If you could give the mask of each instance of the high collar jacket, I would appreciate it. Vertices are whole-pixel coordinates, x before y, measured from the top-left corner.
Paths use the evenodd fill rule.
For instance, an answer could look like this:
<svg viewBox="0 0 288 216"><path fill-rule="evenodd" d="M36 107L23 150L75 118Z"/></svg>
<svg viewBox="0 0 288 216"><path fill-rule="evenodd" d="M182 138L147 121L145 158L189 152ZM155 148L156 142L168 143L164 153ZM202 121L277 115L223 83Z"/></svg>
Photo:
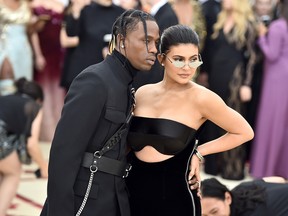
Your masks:
<svg viewBox="0 0 288 216"><path fill-rule="evenodd" d="M112 54L106 58L103 62L89 67L79 74L73 82L66 98L60 121L59 121L52 144L49 161L48 195L41 216L72 216L76 214L82 202L87 187L90 174L89 169L82 167L81 162L85 151L94 152L101 149L104 144L117 130L125 120L130 108L129 101L130 90L129 86L132 81L132 74L127 70L116 56ZM117 215L130 216L128 198L124 179L113 175L100 172L95 172L92 188L86 205L81 216L93 216L98 215L113 216ZM108 157L120 160L125 161L126 141L126 134L124 134L120 142L111 150L104 155Z"/></svg>

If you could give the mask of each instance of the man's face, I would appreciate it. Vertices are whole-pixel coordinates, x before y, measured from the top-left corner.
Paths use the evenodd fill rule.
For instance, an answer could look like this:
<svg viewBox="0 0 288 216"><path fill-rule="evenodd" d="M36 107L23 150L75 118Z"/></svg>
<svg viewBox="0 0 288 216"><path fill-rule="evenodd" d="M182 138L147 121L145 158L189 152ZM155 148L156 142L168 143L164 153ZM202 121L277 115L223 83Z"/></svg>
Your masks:
<svg viewBox="0 0 288 216"><path fill-rule="evenodd" d="M147 46L146 43L146 39L143 25L142 21L138 23L135 30L128 32L127 33L124 43L124 49L123 53L132 65L136 69L144 71L149 71L156 60L157 48L157 44L159 40L159 28L155 21L146 21L147 25Z"/></svg>

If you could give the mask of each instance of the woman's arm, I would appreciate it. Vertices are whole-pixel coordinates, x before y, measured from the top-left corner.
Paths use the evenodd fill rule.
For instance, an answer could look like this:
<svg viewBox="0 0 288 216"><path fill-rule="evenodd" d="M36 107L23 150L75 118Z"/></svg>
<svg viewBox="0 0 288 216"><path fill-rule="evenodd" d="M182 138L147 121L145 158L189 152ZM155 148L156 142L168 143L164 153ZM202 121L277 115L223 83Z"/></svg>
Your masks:
<svg viewBox="0 0 288 216"><path fill-rule="evenodd" d="M45 58L42 53L42 51L40 45L38 34L35 32L29 37L31 38L31 42L34 54L34 61L35 67L38 71L42 71L44 68L46 64L46 62Z"/></svg>
<svg viewBox="0 0 288 216"><path fill-rule="evenodd" d="M48 177L48 163L44 158L39 145L39 140L40 128L42 120L43 114L43 110L41 109L38 113L36 117L32 123L31 131L31 135L28 139L27 144L28 151L30 156L32 157L32 160L36 162L40 169L41 175L41 177L46 178Z"/></svg>
<svg viewBox="0 0 288 216"><path fill-rule="evenodd" d="M77 47L75 46L77 46L79 42L79 38L77 36L71 37L70 37L67 35L65 27L62 27L60 33L60 43L63 48Z"/></svg>
<svg viewBox="0 0 288 216"><path fill-rule="evenodd" d="M220 127L228 133L218 138L203 144L198 147L198 150L203 156L215 153L226 151L234 148L250 140L254 137L254 133L251 127L248 123L239 113L227 106L221 98L217 95L211 91L206 89L201 96L200 109L204 118L211 121Z"/></svg>

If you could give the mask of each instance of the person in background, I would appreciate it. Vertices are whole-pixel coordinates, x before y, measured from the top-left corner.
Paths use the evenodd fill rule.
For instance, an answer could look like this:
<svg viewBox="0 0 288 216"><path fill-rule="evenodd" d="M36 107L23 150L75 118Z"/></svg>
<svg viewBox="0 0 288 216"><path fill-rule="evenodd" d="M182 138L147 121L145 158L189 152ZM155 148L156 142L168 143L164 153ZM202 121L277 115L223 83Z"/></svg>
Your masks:
<svg viewBox="0 0 288 216"><path fill-rule="evenodd" d="M130 216L130 210L125 182L125 178L129 171L129 166L126 162L127 147L126 142L127 128L131 114L133 95L131 95L131 83L138 70L149 71L156 60L157 49L156 45L159 39L159 29L155 20L151 15L139 10L128 10L122 13L114 23L112 29L112 39L110 43L111 52L102 62L90 66L80 73L73 81L67 94L61 118L58 124L51 148L49 160L48 195L40 216L68 216L75 215L90 216L94 215L117 216ZM98 7L94 3L85 13Z"/></svg>
<svg viewBox="0 0 288 216"><path fill-rule="evenodd" d="M174 10L178 18L180 24L186 25L191 27L199 36L200 41L200 45L203 46L206 35L205 21L203 15L201 8L201 4L198 1L194 0L175 0L173 1L172 2L172 7ZM202 49L202 47L201 46L200 49L200 53Z"/></svg>
<svg viewBox="0 0 288 216"><path fill-rule="evenodd" d="M34 40L33 42L38 47L35 51L35 68L34 79L42 86L45 96L45 100L43 104L43 119L40 134L40 138L42 141L51 142L58 121L59 121L65 94L64 90L59 86L60 82L61 70L63 62L63 50L60 44L59 38L65 4L62 0L33 0L31 5L35 16L43 22L42 28L37 29L38 35L39 35L38 40Z"/></svg>
<svg viewBox="0 0 288 216"><path fill-rule="evenodd" d="M256 56L254 48L256 36L256 21L249 0L221 0L222 8L217 18L217 22L214 24L211 45L211 53L209 58L209 62L205 62L210 71L207 71L208 75L208 81L209 89L216 93L224 100L226 104L246 117L246 106L248 101L250 101L252 93L250 87L253 74L253 69L255 62ZM205 163L204 171L208 174L216 175L220 174L224 179L237 180L243 179L245 175L246 155L246 146L242 145L230 151L226 151L222 153L208 156ZM224 131L208 120L203 131L203 135L199 139L200 144L216 138L223 135Z"/></svg>
<svg viewBox="0 0 288 216"><path fill-rule="evenodd" d="M264 176L278 175L288 179L288 170L286 166L288 159L287 160L288 149L287 145L288 135L287 131L288 129L287 121L288 117L288 99L286 95L288 88L286 81L288 78L288 65L287 61L288 55L288 0L280 0L280 6L281 16L270 24L268 30L264 24L259 23L259 33L258 44L264 55L264 74L262 86L260 102L257 114L255 133L255 138L253 142L250 161L251 175L254 177L260 178Z"/></svg>
<svg viewBox="0 0 288 216"><path fill-rule="evenodd" d="M36 83L32 81L28 81L24 78L21 78L15 81L16 93L5 96L0 96L0 176L0 216L5 216L8 209L11 204L13 198L15 197L21 174L21 163L16 150L17 146L11 145L10 150L4 153L6 142L13 136L19 136L24 135L27 145L28 152L32 159L32 160L36 162L40 169L40 177L47 178L48 176L48 163L43 157L39 144L39 133L43 112L41 106L43 99L43 92L41 87Z"/></svg>
<svg viewBox="0 0 288 216"><path fill-rule="evenodd" d="M255 124L259 103L262 88L263 74L264 58L263 53L260 48L257 44L257 38L255 38L255 48L256 58L254 67L253 72L253 77L251 83L251 87L252 95L251 99L247 104L247 112L245 117L253 129L255 130ZM257 22L262 22L267 28L273 19L272 11L274 5L273 0L255 0L253 7L254 14L256 18ZM246 160L249 161L251 156L251 149L253 140L246 143Z"/></svg>
<svg viewBox="0 0 288 216"><path fill-rule="evenodd" d="M126 10L132 9L136 9L141 10L143 9L141 3L141 1L139 0L119 0L119 5Z"/></svg>
<svg viewBox="0 0 288 216"><path fill-rule="evenodd" d="M205 39L202 45L202 49L201 54L204 63L201 67L198 75L196 78L197 83L198 83L206 87L209 87L208 80L208 73L211 69L210 70L208 62L209 63L211 58L213 58L213 46L211 45L213 41L211 37L213 33L213 25L216 23L218 14L221 10L221 7L220 0L205 0L207 1L201 3L201 8L202 14L204 18L205 28L206 36L205 34Z"/></svg>
<svg viewBox="0 0 288 216"><path fill-rule="evenodd" d="M79 43L74 52L72 57L68 68L70 80L73 80L79 73L81 71L90 65L98 63L102 61L106 55L103 56L104 53L103 48L107 54L108 49L107 49L109 41L111 37L111 30L113 23L125 10L119 6L115 5L111 0L92 0L91 3L82 9L78 7L78 9L74 8L71 13L66 19L66 32L69 37L77 36L79 39Z"/></svg>
<svg viewBox="0 0 288 216"><path fill-rule="evenodd" d="M127 142L132 150L128 158L133 167L127 179L127 184L130 196L131 216L156 216L160 215L171 216L179 215L184 216L201 216L200 200L195 189L200 185L200 162L203 162L203 156L232 149L253 138L253 130L241 115L226 105L220 97L213 92L191 80L199 66L203 63L199 51L199 37L189 26L175 25L164 30L160 41L158 59L165 71L163 80L157 83L145 85L136 91L136 105L127 138ZM208 120L212 121L227 133L219 138L197 146L198 133L203 123Z"/></svg>
<svg viewBox="0 0 288 216"><path fill-rule="evenodd" d="M29 42L32 37L38 37L35 33L30 31L32 23L32 15L29 2L25 0L0 0L0 95L5 95L13 93L15 92L14 80L24 76L28 80L33 80L33 50Z"/></svg>
<svg viewBox="0 0 288 216"><path fill-rule="evenodd" d="M240 184L231 190L221 183L215 178L206 179L201 182L201 187L202 197L201 201L202 211L202 216L256 216L283 216L288 215L288 208L287 204L288 194L288 185L286 180L281 177L273 176L246 182Z"/></svg>
<svg viewBox="0 0 288 216"><path fill-rule="evenodd" d="M61 47L65 49L64 58L61 76L61 80L60 85L65 88L65 89L67 93L72 82L75 77L69 72L69 68L71 63L71 61L73 58L73 54L77 47L79 43L79 39L78 36L75 36L69 37L66 32L66 23L67 17L71 15L73 10L74 11L81 11L85 6L90 4L92 0L72 0L68 3L70 4L65 8L64 13L64 17L61 30L60 33L60 39Z"/></svg>

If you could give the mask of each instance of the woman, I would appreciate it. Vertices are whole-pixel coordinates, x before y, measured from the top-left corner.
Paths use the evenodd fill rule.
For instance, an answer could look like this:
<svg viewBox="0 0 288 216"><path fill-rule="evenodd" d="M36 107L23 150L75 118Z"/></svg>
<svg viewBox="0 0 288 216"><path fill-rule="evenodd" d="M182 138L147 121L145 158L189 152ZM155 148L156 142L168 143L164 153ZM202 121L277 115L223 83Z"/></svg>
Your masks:
<svg viewBox="0 0 288 216"><path fill-rule="evenodd" d="M172 2L172 6L178 18L179 22L179 24L190 26L199 36L201 49L204 44L204 42L206 35L205 22L204 18L202 14L201 6L200 2L199 2L195 0L173 0Z"/></svg>
<svg viewBox="0 0 288 216"><path fill-rule="evenodd" d="M246 104L251 98L251 84L252 74L256 56L254 50L254 46L256 35L256 22L249 0L223 0L221 11L218 16L217 21L214 25L214 31L212 35L212 41L210 46L214 48L207 63L209 71L207 71L209 88L223 99L227 105L234 109L245 116L245 108ZM246 157L246 150L244 145L240 147L220 154L206 157L205 170L206 173L216 175L220 173L223 178L227 179L236 180L243 179L245 175L244 172ZM201 137L200 143L217 138L223 134L222 129L208 121L205 130L205 137Z"/></svg>
<svg viewBox="0 0 288 216"><path fill-rule="evenodd" d="M236 147L253 138L253 132L251 128L241 115L227 106L216 94L191 80L196 70L202 63L199 53L199 40L197 34L189 27L181 25L175 25L165 30L161 37L158 59L165 71L163 80L159 83L146 85L140 88L136 93L136 107L128 136L128 143L133 151L130 155L130 160L133 168L127 180L130 197L132 216L163 215L168 216L183 215L201 215L200 201L193 189L199 185L200 178L199 173L199 164L204 156ZM196 140L199 129L206 120L210 120L225 130L226 134L219 138L206 143L198 147ZM189 186L194 178L199 182L190 189Z"/></svg>
<svg viewBox="0 0 288 216"><path fill-rule="evenodd" d="M288 136L287 132L288 104L288 98L284 96L288 89L286 81L288 78L288 66L287 62L288 52L288 0L281 0L280 3L281 13L281 17L271 23L269 26L268 32L264 25L259 25L259 35L258 44L264 55L264 74L260 101L257 116L255 133L255 137L252 148L251 165L251 176L259 178L269 175L279 175L288 178L288 171L285 165L286 165L288 161L287 157L288 151L287 142Z"/></svg>
<svg viewBox="0 0 288 216"><path fill-rule="evenodd" d="M70 64L68 68L69 73L68 75L71 82L81 71L88 66L101 62L104 58L103 53L103 49L107 50L108 45L111 35L110 35L112 26L114 22L124 11L124 9L120 7L115 5L111 0L92 0L90 4L81 10L72 10L72 12L66 19L66 31L68 36L78 36L79 40L79 44L76 48L70 61Z"/></svg>
<svg viewBox="0 0 288 216"><path fill-rule="evenodd" d="M280 177L268 177L261 179L242 183L230 191L226 186L222 184L215 178L203 180L201 185L202 197L201 201L202 211L202 216L218 216L222 215L229 216L272 216L270 215L279 216L283 216L288 215L288 208L287 204L288 194L288 184Z"/></svg>
<svg viewBox="0 0 288 216"><path fill-rule="evenodd" d="M65 8L64 12L64 16L61 30L60 31L60 42L61 46L65 49L64 59L62 68L61 79L60 85L68 92L71 83L75 77L70 74L69 68L71 63L71 59L73 59L73 54L75 51L79 43L79 39L78 36L68 37L66 31L66 19L71 15L74 10L78 11L78 13L87 5L91 3L91 0L72 0L68 3L70 4Z"/></svg>
<svg viewBox="0 0 288 216"><path fill-rule="evenodd" d="M42 21L42 26L38 30L39 40L33 40L33 42L38 49L35 49L36 65L36 72L34 78L43 88L45 96L45 100L43 104L43 119L40 134L40 139L43 141L51 142L58 120L59 121L64 99L65 92L59 85L60 81L62 64L63 64L63 50L60 44L60 40L59 38L61 26L63 18L63 13L66 3L62 0L32 0L32 6L34 14L38 19Z"/></svg>
<svg viewBox="0 0 288 216"><path fill-rule="evenodd" d="M4 95L15 92L15 90L13 85L14 79L18 79L23 76L30 80L32 79L33 66L32 59L32 49L29 42L29 35L27 34L28 26L31 21L31 12L28 1L24 0L7 0L9 1L0 0L0 95Z"/></svg>
<svg viewBox="0 0 288 216"><path fill-rule="evenodd" d="M35 162L39 165L41 176L46 178L48 175L48 165L42 155L38 142L39 132L42 115L41 104L43 100L43 93L41 87L34 82L22 78L16 81L15 85L17 88L17 93L5 96L0 96L0 157L0 216L4 216L11 203L11 202L15 195L18 187L21 173L21 163L17 154L16 146L12 145L12 148L4 154L3 149L6 141L14 136L24 136L25 140L27 139L27 146L29 154Z"/></svg>

